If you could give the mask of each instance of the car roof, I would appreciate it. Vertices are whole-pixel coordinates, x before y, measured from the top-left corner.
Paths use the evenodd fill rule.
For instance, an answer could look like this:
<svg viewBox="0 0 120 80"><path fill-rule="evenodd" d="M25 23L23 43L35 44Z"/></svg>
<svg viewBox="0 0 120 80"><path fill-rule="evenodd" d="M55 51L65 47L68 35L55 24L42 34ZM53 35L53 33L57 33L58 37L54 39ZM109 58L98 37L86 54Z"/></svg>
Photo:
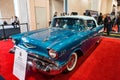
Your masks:
<svg viewBox="0 0 120 80"><path fill-rule="evenodd" d="M74 15L70 16L59 16L54 18L77 18L85 20L94 20L94 18L89 16L77 15Z"/></svg>

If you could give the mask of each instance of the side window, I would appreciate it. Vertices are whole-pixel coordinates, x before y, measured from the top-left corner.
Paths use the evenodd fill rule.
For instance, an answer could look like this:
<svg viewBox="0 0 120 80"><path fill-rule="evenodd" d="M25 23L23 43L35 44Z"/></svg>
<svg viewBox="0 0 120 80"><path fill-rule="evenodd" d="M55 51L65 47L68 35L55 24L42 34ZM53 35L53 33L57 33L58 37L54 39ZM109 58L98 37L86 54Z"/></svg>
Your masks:
<svg viewBox="0 0 120 80"><path fill-rule="evenodd" d="M92 29L96 27L95 21L93 20L88 20L87 19L86 24L87 29Z"/></svg>

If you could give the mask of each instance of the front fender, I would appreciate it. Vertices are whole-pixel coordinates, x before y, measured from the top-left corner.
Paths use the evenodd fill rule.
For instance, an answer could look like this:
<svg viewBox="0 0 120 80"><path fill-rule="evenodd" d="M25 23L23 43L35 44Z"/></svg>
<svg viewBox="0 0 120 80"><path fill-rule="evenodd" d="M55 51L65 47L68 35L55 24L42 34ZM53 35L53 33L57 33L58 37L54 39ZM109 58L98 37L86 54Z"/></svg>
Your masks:
<svg viewBox="0 0 120 80"><path fill-rule="evenodd" d="M83 53L81 49L82 48L74 48L74 49L63 54L58 60L61 66L63 66L67 64L69 59L74 52L77 53L78 57L82 55L83 55Z"/></svg>

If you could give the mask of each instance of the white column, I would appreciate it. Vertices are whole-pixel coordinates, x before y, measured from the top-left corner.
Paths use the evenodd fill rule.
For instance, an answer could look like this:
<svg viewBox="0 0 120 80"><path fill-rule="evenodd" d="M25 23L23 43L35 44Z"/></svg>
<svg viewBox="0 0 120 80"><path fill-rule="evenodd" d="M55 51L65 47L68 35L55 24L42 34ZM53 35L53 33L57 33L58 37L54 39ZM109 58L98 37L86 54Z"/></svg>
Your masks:
<svg viewBox="0 0 120 80"><path fill-rule="evenodd" d="M28 11L27 0L14 0L14 7L15 11L14 9L15 13L15 17L16 15L19 19L21 24L22 23L28 23L29 22L28 17ZM25 32L26 30L26 26L21 26L21 32Z"/></svg>

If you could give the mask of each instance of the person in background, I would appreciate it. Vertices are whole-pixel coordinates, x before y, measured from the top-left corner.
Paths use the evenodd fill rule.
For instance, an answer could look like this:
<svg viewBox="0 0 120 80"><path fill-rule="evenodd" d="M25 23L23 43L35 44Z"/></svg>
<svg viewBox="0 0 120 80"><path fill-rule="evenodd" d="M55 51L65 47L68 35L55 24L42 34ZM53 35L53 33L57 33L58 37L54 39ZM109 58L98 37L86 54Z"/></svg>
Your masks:
<svg viewBox="0 0 120 80"><path fill-rule="evenodd" d="M57 16L57 12L55 12L53 17L56 17Z"/></svg>
<svg viewBox="0 0 120 80"><path fill-rule="evenodd" d="M19 27L19 20L17 16L15 16L11 18L12 26L13 24L14 28L17 28L17 24Z"/></svg>
<svg viewBox="0 0 120 80"><path fill-rule="evenodd" d="M13 25L15 29L14 22L14 17L12 15L11 20L12 27Z"/></svg>
<svg viewBox="0 0 120 80"><path fill-rule="evenodd" d="M53 17L57 17L57 12L55 12L53 16ZM49 22L49 27L51 23L51 19Z"/></svg>
<svg viewBox="0 0 120 80"><path fill-rule="evenodd" d="M91 13L89 11L87 16L91 16Z"/></svg>
<svg viewBox="0 0 120 80"><path fill-rule="evenodd" d="M107 14L104 20L104 32L107 28L107 35L110 35L111 21L111 19L109 14Z"/></svg>
<svg viewBox="0 0 120 80"><path fill-rule="evenodd" d="M116 23L118 27L118 32L120 32L120 13L119 16L117 18Z"/></svg>
<svg viewBox="0 0 120 80"><path fill-rule="evenodd" d="M86 16L86 13L84 11L83 15Z"/></svg>
<svg viewBox="0 0 120 80"><path fill-rule="evenodd" d="M6 25L8 24L7 21L3 21L3 24Z"/></svg>
<svg viewBox="0 0 120 80"><path fill-rule="evenodd" d="M111 29L114 27L116 18L115 19L115 15L111 14L110 16L111 20L111 27L110 31L114 31Z"/></svg>
<svg viewBox="0 0 120 80"><path fill-rule="evenodd" d="M103 20L104 26L104 33L106 31L107 27L107 21L108 23L107 19L107 15L105 16L104 17L104 22Z"/></svg>
<svg viewBox="0 0 120 80"><path fill-rule="evenodd" d="M67 15L65 14L67 13L63 12L63 16Z"/></svg>
<svg viewBox="0 0 120 80"><path fill-rule="evenodd" d="M103 18L102 13L101 12L98 18L98 25L100 25L104 22L102 20Z"/></svg>

